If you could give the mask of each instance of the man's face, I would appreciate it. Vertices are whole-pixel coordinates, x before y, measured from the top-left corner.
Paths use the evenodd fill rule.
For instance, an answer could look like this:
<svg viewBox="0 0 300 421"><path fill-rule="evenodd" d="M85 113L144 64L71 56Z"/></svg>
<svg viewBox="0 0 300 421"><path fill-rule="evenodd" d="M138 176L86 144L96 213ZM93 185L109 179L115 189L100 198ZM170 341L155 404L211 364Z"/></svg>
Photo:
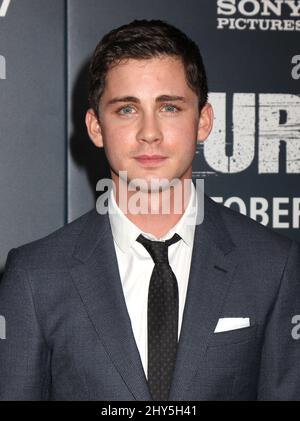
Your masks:
<svg viewBox="0 0 300 421"><path fill-rule="evenodd" d="M187 84L184 68L181 60L167 56L166 57L143 60L130 59L111 68L107 74L105 87L99 105L100 123L92 110L87 111L86 121L90 137L98 147L104 147L114 182L118 183L119 171L127 171L128 182L136 178L145 179L150 186L150 181L153 177L160 179L165 178L171 181L176 178L181 180L192 177L192 162L195 154L197 139L204 140L210 132L212 121L212 112L211 107L208 103L199 116L198 103L198 97ZM158 155L164 157L156 160L139 158L144 155L149 156Z"/></svg>

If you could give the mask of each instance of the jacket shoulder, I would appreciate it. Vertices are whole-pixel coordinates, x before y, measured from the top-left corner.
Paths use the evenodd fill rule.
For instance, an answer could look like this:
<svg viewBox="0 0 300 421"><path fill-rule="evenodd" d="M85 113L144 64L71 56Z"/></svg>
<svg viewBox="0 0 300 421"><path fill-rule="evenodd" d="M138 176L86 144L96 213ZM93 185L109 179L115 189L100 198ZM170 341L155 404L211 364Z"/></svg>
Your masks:
<svg viewBox="0 0 300 421"><path fill-rule="evenodd" d="M38 269L48 268L61 269L66 269L69 267L72 254L78 238L84 228L94 216L96 211L93 209L78 218L44 237L10 250L8 254L6 263L5 270L15 270Z"/></svg>
<svg viewBox="0 0 300 421"><path fill-rule="evenodd" d="M213 201L212 199L209 199L208 208L215 208L215 211L218 215L235 245L241 248L247 248L252 247L256 244L265 244L266 250L279 249L288 251L290 248L293 241L289 238L282 234L280 234L272 229L238 212Z"/></svg>

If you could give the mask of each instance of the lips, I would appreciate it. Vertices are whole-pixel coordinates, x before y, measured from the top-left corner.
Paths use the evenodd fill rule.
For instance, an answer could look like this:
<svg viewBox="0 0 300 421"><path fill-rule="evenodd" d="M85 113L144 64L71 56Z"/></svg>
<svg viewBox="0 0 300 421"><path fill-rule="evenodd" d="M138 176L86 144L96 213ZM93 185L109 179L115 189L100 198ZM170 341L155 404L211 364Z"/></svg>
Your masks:
<svg viewBox="0 0 300 421"><path fill-rule="evenodd" d="M134 158L140 163L143 164L158 164L164 161L167 157L160 155L141 155Z"/></svg>

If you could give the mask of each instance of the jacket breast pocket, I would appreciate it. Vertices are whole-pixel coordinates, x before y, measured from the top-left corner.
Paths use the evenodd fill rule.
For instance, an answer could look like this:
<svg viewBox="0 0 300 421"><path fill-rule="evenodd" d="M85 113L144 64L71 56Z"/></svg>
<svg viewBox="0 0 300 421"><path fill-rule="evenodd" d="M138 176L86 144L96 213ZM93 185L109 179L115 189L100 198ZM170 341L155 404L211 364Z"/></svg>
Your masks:
<svg viewBox="0 0 300 421"><path fill-rule="evenodd" d="M210 337L208 344L208 346L216 346L224 344L232 344L236 343L245 342L251 340L256 337L257 323L249 327L241 328L223 332L213 333Z"/></svg>
<svg viewBox="0 0 300 421"><path fill-rule="evenodd" d="M253 363L257 360L258 348L256 333L257 333L257 324L248 327L224 332L214 333L210 336L205 356L205 363L209 366L217 368L219 367L223 368L227 367L234 368L239 368L245 366L251 367Z"/></svg>

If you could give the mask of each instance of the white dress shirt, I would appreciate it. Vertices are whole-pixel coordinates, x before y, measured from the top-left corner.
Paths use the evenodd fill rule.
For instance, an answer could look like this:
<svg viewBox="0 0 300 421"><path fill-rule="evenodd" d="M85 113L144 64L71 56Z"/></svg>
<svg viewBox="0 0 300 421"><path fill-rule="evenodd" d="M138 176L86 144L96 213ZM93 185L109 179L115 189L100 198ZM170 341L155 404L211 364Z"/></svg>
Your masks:
<svg viewBox="0 0 300 421"><path fill-rule="evenodd" d="M127 308L130 318L133 332L140 355L146 377L147 377L147 312L148 292L149 284L154 265L152 258L143 245L136 241L137 237L142 234L151 240L166 240L172 237L176 233L181 236L181 240L169 246L168 249L169 263L178 281L179 303L178 338L179 339L188 283L194 239L195 224L190 221L196 221L197 203L197 197L194 185L191 181L191 192L189 201L184 213L178 222L169 232L159 239L150 233L144 232L133 223L127 217L121 210L116 203L113 189L111 187L108 203L109 218L116 252L120 276Z"/></svg>

